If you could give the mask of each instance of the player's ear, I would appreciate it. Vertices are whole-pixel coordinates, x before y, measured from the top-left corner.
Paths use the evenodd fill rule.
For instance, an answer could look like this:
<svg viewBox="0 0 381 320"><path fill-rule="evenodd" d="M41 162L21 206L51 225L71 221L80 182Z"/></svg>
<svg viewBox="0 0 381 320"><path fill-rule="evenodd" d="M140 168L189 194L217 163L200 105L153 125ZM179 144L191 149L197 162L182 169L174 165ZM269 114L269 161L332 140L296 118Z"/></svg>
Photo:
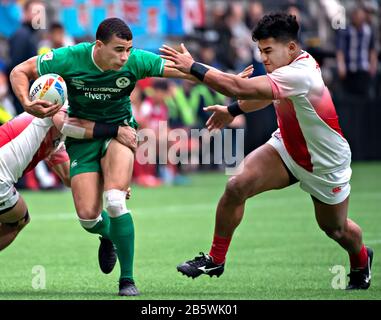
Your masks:
<svg viewBox="0 0 381 320"><path fill-rule="evenodd" d="M290 54L291 55L292 55L297 51L298 47L297 43L295 41L291 41L288 43L288 47Z"/></svg>
<svg viewBox="0 0 381 320"><path fill-rule="evenodd" d="M95 46L98 48L100 48L105 44L100 40L96 40Z"/></svg>

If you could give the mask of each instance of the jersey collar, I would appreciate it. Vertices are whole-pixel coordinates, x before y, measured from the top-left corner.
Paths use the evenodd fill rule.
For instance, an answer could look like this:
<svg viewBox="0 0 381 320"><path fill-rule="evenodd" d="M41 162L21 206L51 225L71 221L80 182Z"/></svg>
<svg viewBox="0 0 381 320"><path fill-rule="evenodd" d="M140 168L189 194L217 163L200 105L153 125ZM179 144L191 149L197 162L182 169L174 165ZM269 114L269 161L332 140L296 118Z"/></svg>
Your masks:
<svg viewBox="0 0 381 320"><path fill-rule="evenodd" d="M95 61L94 57L94 53L95 45L92 46L91 54L91 58L93 63L98 70L102 72L105 72L100 66L99 67Z"/></svg>

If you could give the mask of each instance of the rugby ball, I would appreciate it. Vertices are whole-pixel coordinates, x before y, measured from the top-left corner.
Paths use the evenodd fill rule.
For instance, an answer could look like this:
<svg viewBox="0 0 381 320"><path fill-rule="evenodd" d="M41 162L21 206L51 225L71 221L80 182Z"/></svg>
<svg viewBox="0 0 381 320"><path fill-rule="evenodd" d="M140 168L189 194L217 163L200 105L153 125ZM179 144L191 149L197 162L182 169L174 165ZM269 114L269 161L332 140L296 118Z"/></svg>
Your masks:
<svg viewBox="0 0 381 320"><path fill-rule="evenodd" d="M29 97L31 101L37 100L38 99L47 101L51 102L55 104L64 105L66 101L67 97L67 89L66 84L64 80L60 75L54 74L46 74L36 79L33 83L30 89L29 93Z"/></svg>

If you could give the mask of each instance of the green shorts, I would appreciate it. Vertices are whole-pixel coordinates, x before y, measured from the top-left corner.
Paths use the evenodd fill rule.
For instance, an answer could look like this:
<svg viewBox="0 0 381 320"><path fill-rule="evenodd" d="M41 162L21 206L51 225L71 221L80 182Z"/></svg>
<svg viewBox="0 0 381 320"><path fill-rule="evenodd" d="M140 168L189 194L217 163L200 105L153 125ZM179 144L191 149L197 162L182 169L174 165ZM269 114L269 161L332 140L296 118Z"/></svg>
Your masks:
<svg viewBox="0 0 381 320"><path fill-rule="evenodd" d="M65 142L67 152L70 158L70 178L78 174L90 172L101 172L101 159L105 154L107 150L108 146L112 138L84 140L73 139L68 137Z"/></svg>

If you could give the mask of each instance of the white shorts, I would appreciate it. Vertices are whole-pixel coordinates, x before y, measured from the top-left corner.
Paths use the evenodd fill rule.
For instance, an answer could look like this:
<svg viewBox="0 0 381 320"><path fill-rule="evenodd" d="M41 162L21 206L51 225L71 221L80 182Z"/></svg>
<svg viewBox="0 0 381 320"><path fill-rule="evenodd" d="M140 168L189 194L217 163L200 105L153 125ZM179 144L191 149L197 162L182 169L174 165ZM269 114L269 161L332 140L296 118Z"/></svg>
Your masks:
<svg viewBox="0 0 381 320"><path fill-rule="evenodd" d="M346 167L335 172L326 174L318 174L309 172L297 164L292 158L287 151L280 135L273 134L267 143L273 146L279 153L283 161L290 171L300 182L300 187L305 191L322 202L326 204L332 205L341 203L349 196L351 187L349 182L351 177L352 171L349 165Z"/></svg>
<svg viewBox="0 0 381 320"><path fill-rule="evenodd" d="M0 214L16 205L16 204L19 199L19 194L14 185L0 180Z"/></svg>

